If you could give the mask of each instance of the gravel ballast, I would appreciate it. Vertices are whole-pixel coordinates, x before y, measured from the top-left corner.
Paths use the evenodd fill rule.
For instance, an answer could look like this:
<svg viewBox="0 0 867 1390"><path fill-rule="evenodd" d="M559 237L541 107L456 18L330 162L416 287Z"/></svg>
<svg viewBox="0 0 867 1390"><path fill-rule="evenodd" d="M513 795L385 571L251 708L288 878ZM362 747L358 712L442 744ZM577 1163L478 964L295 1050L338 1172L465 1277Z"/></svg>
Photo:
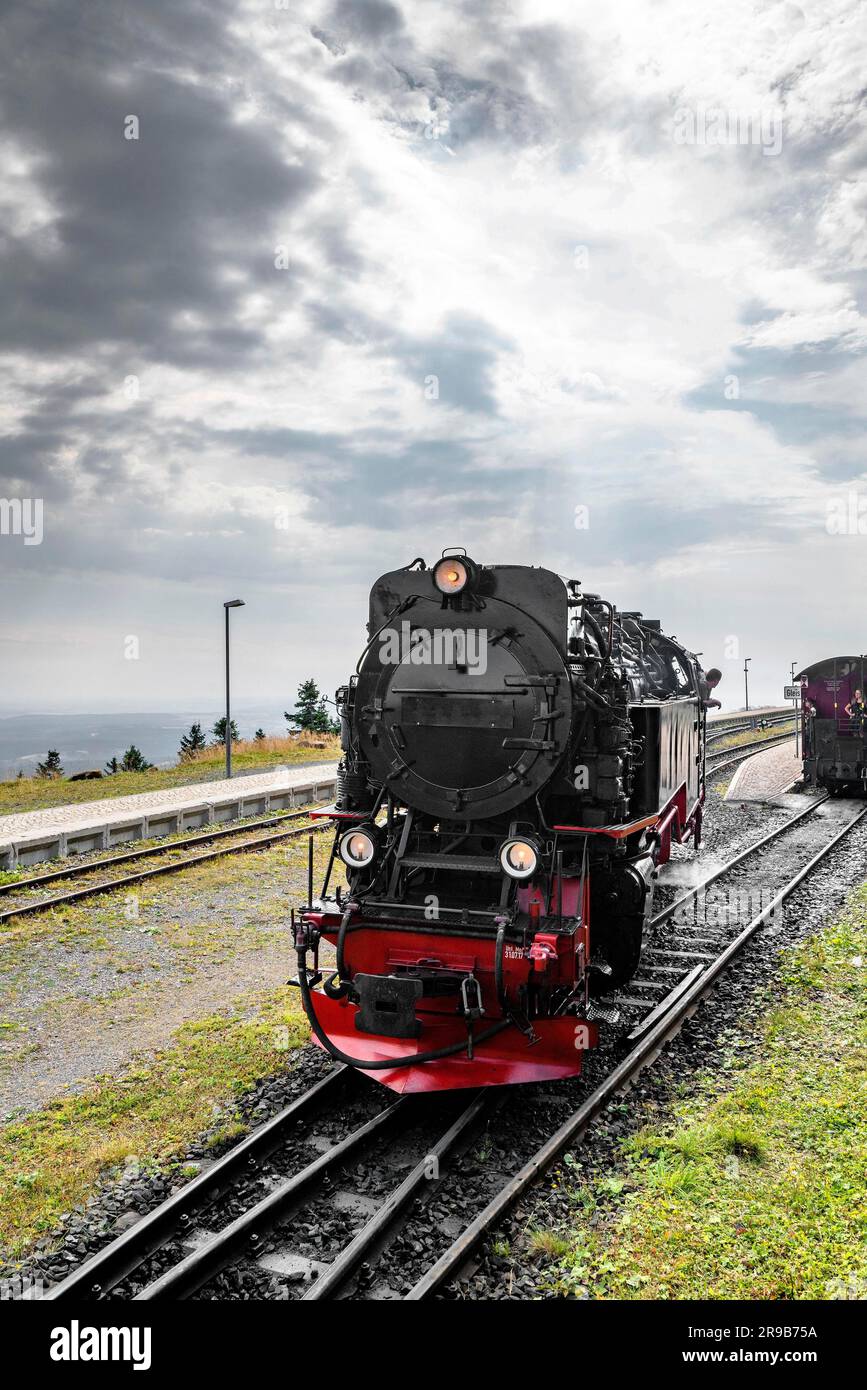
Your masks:
<svg viewBox="0 0 867 1390"><path fill-rule="evenodd" d="M792 898L770 927L758 933L712 994L651 1069L642 1074L630 1094L608 1108L570 1158L571 1164L594 1174L615 1160L619 1140L645 1120L649 1106L659 1113L692 1071L713 1068L735 1032L748 1035L768 1003L780 952L821 927L842 904L851 888L864 880L867 857L867 826L861 825L843 841ZM606 1036L598 1050L588 1055L584 1076L574 1081L524 1088L503 1098L483 1137L439 1183L433 1184L389 1248L384 1270L365 1271L352 1297L400 1298L491 1196L507 1174L514 1171L604 1076L620 1052L616 1040ZM132 1172L107 1181L90 1202L70 1213L26 1262L1 1270L56 1281L175 1189L181 1169L198 1167L209 1153L206 1135L182 1156L172 1175ZM548 1178L524 1198L504 1227L478 1255L470 1272L444 1296L477 1299L548 1297L543 1269L521 1252L527 1226L555 1225L563 1214L557 1205L564 1200ZM679 851L660 882L657 906L781 823L807 800L789 797L777 807L728 803L711 791L706 812L704 845L698 861L688 849ZM330 1063L317 1048L301 1048L287 1071L267 1079L238 1103L238 1114L248 1125L263 1122L328 1070ZM302 1291L303 1276L280 1277L246 1264L226 1271L199 1297L246 1298L288 1298ZM319 1213L311 1226L309 1251L330 1250L333 1237L358 1227L359 1217L349 1221L345 1212ZM762 876L749 860L742 873L748 881ZM792 865L804 863L803 849ZM237 1209L234 1193L229 1213Z"/></svg>

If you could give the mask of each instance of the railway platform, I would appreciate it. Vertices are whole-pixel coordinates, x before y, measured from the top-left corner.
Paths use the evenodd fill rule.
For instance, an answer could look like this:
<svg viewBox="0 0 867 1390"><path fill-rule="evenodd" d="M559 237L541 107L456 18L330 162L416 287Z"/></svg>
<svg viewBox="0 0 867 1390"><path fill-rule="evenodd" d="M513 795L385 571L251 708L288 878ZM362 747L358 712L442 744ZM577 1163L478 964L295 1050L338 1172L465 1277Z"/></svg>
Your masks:
<svg viewBox="0 0 867 1390"><path fill-rule="evenodd" d="M330 799L336 792L336 762L274 769L266 773L245 775L120 797L81 802L15 814L0 816L0 869L9 869L60 857L106 849L134 840L147 839Z"/></svg>
<svg viewBox="0 0 867 1390"><path fill-rule="evenodd" d="M775 800L781 796L801 774L802 766L801 759L795 755L795 741L793 736L780 743L761 750L743 761L736 769L724 797L725 801L754 802L766 802Z"/></svg>

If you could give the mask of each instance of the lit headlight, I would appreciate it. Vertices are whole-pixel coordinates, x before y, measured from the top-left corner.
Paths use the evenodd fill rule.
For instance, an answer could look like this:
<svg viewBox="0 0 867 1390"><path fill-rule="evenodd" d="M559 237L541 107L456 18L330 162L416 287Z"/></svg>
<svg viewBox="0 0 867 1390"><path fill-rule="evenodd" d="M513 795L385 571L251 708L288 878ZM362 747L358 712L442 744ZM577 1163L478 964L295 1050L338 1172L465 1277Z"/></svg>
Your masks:
<svg viewBox="0 0 867 1390"><path fill-rule="evenodd" d="M512 839L507 841L502 845L499 856L501 865L507 875L518 880L525 880L529 878L535 873L538 863L538 851L532 843L519 839Z"/></svg>
<svg viewBox="0 0 867 1390"><path fill-rule="evenodd" d="M467 585L470 575L469 567L465 560L454 557L446 557L437 562L433 571L433 577L436 588L443 594L449 596L460 593Z"/></svg>
<svg viewBox="0 0 867 1390"><path fill-rule="evenodd" d="M354 829L343 835L339 843L338 851L341 859L347 867L356 869L368 867L372 862L376 853L376 841L373 834L365 829Z"/></svg>

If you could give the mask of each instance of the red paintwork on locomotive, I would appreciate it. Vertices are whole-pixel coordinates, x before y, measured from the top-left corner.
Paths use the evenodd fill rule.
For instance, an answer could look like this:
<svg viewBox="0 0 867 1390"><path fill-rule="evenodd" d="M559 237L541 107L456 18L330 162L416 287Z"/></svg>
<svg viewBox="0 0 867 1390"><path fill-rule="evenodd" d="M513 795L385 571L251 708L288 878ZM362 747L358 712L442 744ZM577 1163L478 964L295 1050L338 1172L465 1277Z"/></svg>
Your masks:
<svg viewBox="0 0 867 1390"><path fill-rule="evenodd" d="M597 1043L596 1025L574 1016L532 1020L532 1038L511 1026L479 1045L471 1059L466 1052L435 1062L369 1073L376 1079L400 1092L438 1090L556 1079L580 1073L582 1050ZM353 973L386 975L414 968L426 968L461 979L471 974L479 981L484 1012L473 1030L479 1035L502 1017L495 985L495 940L416 931L410 923L405 930L387 930L365 918L365 925L349 931L347 939ZM543 911L557 912L560 892L556 880L549 904L535 886L519 889L530 918L525 947L507 942L503 958L503 982L507 996L514 998L530 973L542 988L575 987L584 979L589 955L589 883L564 877L562 887L562 915L580 919L580 925L570 934L533 929ZM416 1008L422 1027L418 1040L394 1039L355 1030L356 1005L315 993L312 998L318 1019L334 1043L351 1056L372 1060L432 1051L466 1039L466 1020L456 1011L455 996L426 997ZM303 917L320 930L324 938L334 943L340 920L336 915L309 913Z"/></svg>
<svg viewBox="0 0 867 1390"><path fill-rule="evenodd" d="M560 1079L580 1075L583 1050L598 1043L596 1024L575 1015L533 1019L530 1038L514 1024L473 1048L472 1058L464 1051L441 1060L367 1072L376 1080L399 1092L431 1091ZM525 945L505 944L503 970L505 994L513 999L532 971L535 983L545 988L586 985L586 971L590 956L590 877L564 877L561 886L555 876L548 901L537 884L522 885L517 888L517 906L530 919ZM495 937L479 938L418 930L415 923L387 929L365 917L364 925L348 932L346 949L353 973L383 975L423 966L462 978L471 973L479 982L485 1014L474 1023L474 1034L481 1034L502 1018L494 980ZM417 1005L417 1017L422 1026L418 1040L398 1039L356 1030L357 1006L346 999L334 1000L314 990L312 1000L318 1022L338 1049L362 1061L410 1057L466 1040L466 1019L456 1010L455 995L425 998ZM642 829L656 830L655 863L667 862L672 841L701 838L701 798L688 808L686 785L682 784L659 814L631 824L600 827L556 827L562 833L605 835L618 839ZM338 915L305 911L302 917L333 945L341 922ZM544 930L544 918L561 915L580 922L570 934Z"/></svg>
<svg viewBox="0 0 867 1390"><path fill-rule="evenodd" d="M442 1060L367 1072L372 1078L401 1093L525 1083L574 1077L580 1073L582 1050L596 1044L598 1036L595 1024L570 1017L533 1020L534 1041L512 1026L475 1048L471 1059L465 1050ZM334 1044L349 1055L371 1061L392 1057L400 1058L466 1041L465 1019L456 1014L425 1017L421 1038L414 1040L397 1039L358 1032L353 1025L357 1009L345 1000L335 1001L318 992L312 995L317 1018ZM476 1024L477 1033L493 1022L486 1017Z"/></svg>

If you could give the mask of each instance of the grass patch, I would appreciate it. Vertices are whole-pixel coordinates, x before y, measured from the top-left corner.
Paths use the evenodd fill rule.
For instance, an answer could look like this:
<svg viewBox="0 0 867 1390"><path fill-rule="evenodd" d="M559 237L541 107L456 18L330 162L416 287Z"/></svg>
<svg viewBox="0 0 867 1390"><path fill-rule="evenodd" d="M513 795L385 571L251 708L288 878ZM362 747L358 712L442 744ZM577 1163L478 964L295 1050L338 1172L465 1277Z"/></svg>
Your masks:
<svg viewBox="0 0 867 1390"><path fill-rule="evenodd" d="M232 1114L230 1102L285 1063L287 1053L306 1041L310 1031L295 999L286 988L237 1004L230 1010L181 1026L166 1049L133 1063L119 1075L98 1077L83 1093L62 1098L16 1122L0 1127L0 1248L13 1258L53 1227L61 1215L90 1196L101 1177L134 1159L142 1166L169 1164L195 1136L214 1126L215 1116L225 1109L226 1119L213 1128L210 1145L215 1149L244 1132L244 1125Z"/></svg>
<svg viewBox="0 0 867 1390"><path fill-rule="evenodd" d="M740 745L774 740L787 733L794 743L794 723L790 726L784 725L776 725L763 730L759 729L746 729L718 739L714 739L708 746L708 752L713 753L730 749L735 749Z"/></svg>
<svg viewBox="0 0 867 1390"><path fill-rule="evenodd" d="M72 782L65 778L49 779L29 777L0 781L0 816L61 805L86 802L217 780L225 776L225 750L220 746L207 748L194 758L169 768L159 768L139 773L120 773L88 781ZM242 741L233 746L233 771L288 765L296 765L337 760L340 755L339 737L327 735L272 737L259 742Z"/></svg>
<svg viewBox="0 0 867 1390"><path fill-rule="evenodd" d="M782 957L783 995L764 1017L757 1048L737 1048L721 1070L699 1077L668 1122L655 1121L623 1142L619 1176L583 1178L576 1163L566 1164L559 1177L574 1214L563 1228L527 1233L532 1254L549 1258L549 1286L561 1294L620 1299L822 1299L867 1296L867 885L862 886L832 926Z"/></svg>

